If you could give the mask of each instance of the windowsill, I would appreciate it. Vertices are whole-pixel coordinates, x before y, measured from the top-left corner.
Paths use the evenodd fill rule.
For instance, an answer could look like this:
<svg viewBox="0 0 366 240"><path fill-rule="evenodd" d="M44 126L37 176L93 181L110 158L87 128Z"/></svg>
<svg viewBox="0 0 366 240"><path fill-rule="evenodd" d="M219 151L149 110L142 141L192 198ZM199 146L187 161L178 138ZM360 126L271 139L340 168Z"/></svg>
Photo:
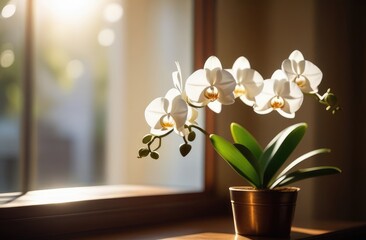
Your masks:
<svg viewBox="0 0 366 240"><path fill-rule="evenodd" d="M109 185L107 186L77 187L71 188L65 188L41 190L30 191L23 195L20 193L6 193L0 194L0 208L22 207L27 206L63 203L82 201L104 199L123 198L145 196L161 195L200 192L200 190L176 188L170 187L142 186L144 185Z"/></svg>
<svg viewBox="0 0 366 240"><path fill-rule="evenodd" d="M35 237L43 237L108 229L114 228L129 227L147 224L154 224L211 214L218 211L219 201L212 193L162 187L121 185L119 186L106 186L60 189L33 191L21 196L5 194L0 195L3 202L7 199L6 203L0 204L0 233L10 238Z"/></svg>
<svg viewBox="0 0 366 240"><path fill-rule="evenodd" d="M215 216L196 218L180 221L176 221L162 224L148 225L140 227L115 229L110 231L87 233L76 235L69 235L66 239L73 240L101 240L107 239L111 240L116 239L164 239L168 240L193 239L206 239L210 240L215 239L237 240L256 239L272 239L270 238L254 238L250 237L236 236L233 224L233 220L231 215L219 215ZM303 227L295 223L291 233L290 239L359 239L366 236L366 223L354 222L341 222L319 221L314 221L311 227Z"/></svg>

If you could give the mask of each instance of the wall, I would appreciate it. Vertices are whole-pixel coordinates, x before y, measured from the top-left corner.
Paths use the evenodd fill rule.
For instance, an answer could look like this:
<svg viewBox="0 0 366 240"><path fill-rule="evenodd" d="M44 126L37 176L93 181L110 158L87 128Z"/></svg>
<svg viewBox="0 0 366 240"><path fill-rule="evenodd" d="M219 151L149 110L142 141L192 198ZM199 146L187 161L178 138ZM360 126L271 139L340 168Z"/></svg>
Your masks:
<svg viewBox="0 0 366 240"><path fill-rule="evenodd" d="M304 54L305 58L315 63L323 72L323 81L319 92L324 93L329 86L338 95L345 109L355 101L351 98L353 89L361 92L360 88L354 89L345 81L351 81L350 55L352 39L349 35L349 28L350 16L356 16L350 14L352 4L345 1L331 2L327 1L303 0L294 1L288 0L275 1L229 0L217 0L216 55L221 59L224 68L230 68L235 59L242 55L248 58L252 67L260 72L264 78L269 78L275 69L280 68L282 62L294 49L298 49ZM353 175L365 168L364 154L359 150L355 154L354 135L357 132L353 123L359 116L352 112L353 108L342 111L334 116L310 97L306 97L302 107L294 120L284 119L276 113L262 116L257 115L247 106L238 102L231 106L226 106L217 119L217 132L229 138L229 122L236 121L244 125L255 134L264 145L279 131L290 124L304 121L308 123L309 127L304 139L294 154L294 157L311 150L323 147L328 147L332 149L332 153L310 161L301 167L319 165L335 165L342 168L343 174L303 181L296 185L301 188L295 219L305 221L314 218L366 219L365 210L358 198L359 194L351 194L353 183L356 177L361 189L365 189L365 180L359 175ZM221 196L228 198L228 187L234 185L244 185L243 181L233 173L223 160L217 159L218 163L217 184L217 190ZM358 25L363 37L358 42L361 47L364 39L364 20L360 17ZM365 55L363 46L363 57L359 57L358 65L362 70L361 62ZM358 216L356 212L363 208L362 215ZM359 133L359 137L365 138L364 129L363 134ZM362 148L363 141L357 145ZM365 101L358 97L360 103ZM362 123L356 126L362 127ZM366 200L364 195L361 199ZM359 9L355 6L353 10ZM350 154L353 158L349 159Z"/></svg>
<svg viewBox="0 0 366 240"><path fill-rule="evenodd" d="M333 2L329 1L318 1L316 5L316 40L317 59L322 65L323 70L327 75L327 81L331 83L333 90L338 94L343 110L329 125L324 112L320 110L316 110L317 121L316 130L322 132L324 137L316 139L317 145L329 145L333 150L334 161L342 168L343 172L341 176L333 179L326 179L317 182L315 196L322 196L317 200L320 206L328 206L316 208L316 216L360 220L366 220L366 181L364 172L366 168L366 157L364 151L366 140L366 132L364 112L366 102L364 95L366 88L365 82L366 32L366 20L364 16L366 5L364 1L339 1Z"/></svg>

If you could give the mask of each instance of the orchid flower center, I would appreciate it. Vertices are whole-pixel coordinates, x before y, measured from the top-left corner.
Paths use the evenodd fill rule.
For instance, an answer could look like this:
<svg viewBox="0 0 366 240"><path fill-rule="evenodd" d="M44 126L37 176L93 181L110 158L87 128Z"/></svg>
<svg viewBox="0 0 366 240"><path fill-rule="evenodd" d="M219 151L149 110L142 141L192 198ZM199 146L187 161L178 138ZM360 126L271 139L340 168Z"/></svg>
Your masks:
<svg viewBox="0 0 366 240"><path fill-rule="evenodd" d="M169 115L166 115L160 119L160 123L163 129L168 129L174 127L175 123L174 119Z"/></svg>
<svg viewBox="0 0 366 240"><path fill-rule="evenodd" d="M212 102L218 99L219 95L218 89L214 86L211 86L205 90L204 95L204 96Z"/></svg>
<svg viewBox="0 0 366 240"><path fill-rule="evenodd" d="M306 78L304 76L300 75L298 75L295 80L295 82L300 88L305 86L306 82Z"/></svg>
<svg viewBox="0 0 366 240"><path fill-rule="evenodd" d="M272 98L270 103L272 108L277 109L282 108L285 104L285 103L284 99L280 96L276 96Z"/></svg>
<svg viewBox="0 0 366 240"><path fill-rule="evenodd" d="M239 85L236 85L234 92L235 97L239 97L245 95L246 93L246 91L243 85L241 84L237 84Z"/></svg>

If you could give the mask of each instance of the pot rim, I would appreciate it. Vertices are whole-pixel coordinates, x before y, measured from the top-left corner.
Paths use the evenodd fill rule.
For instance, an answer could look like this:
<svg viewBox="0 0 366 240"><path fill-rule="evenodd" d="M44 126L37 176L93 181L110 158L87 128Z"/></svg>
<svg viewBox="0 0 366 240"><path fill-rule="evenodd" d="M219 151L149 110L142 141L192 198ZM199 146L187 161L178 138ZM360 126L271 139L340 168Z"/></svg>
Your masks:
<svg viewBox="0 0 366 240"><path fill-rule="evenodd" d="M300 188L298 187L287 186L283 187L279 187L272 189L257 189L253 187L249 186L233 186L228 188L230 191L245 192L296 192L300 191Z"/></svg>

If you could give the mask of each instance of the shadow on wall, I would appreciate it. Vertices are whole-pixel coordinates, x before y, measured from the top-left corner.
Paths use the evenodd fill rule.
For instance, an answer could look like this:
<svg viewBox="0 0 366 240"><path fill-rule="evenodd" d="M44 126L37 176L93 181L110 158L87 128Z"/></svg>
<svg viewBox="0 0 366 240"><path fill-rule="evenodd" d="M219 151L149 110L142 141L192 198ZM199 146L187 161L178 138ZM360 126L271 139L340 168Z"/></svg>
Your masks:
<svg viewBox="0 0 366 240"><path fill-rule="evenodd" d="M324 164L339 166L344 172L340 175L323 177L300 182L301 189L295 218L312 219L366 220L366 207L363 203L366 199L366 181L363 177L363 169L366 169L366 161L362 146L365 142L366 128L363 124L364 120L360 107L365 106L365 100L362 96L365 91L365 19L361 14L366 11L364 2L350 1L325 1L307 0L293 1L289 0L260 2L251 0L239 1L231 1L217 0L216 42L216 54L222 62L224 68L230 68L237 57L242 55L248 58L252 67L260 72L264 78L269 78L294 49L299 49L307 59L315 63L323 72L323 82L320 88L321 93L325 92L329 86L340 100L343 110L334 116L315 101L306 98L295 119L290 120L284 119L275 113L263 116L256 115L250 108L240 103L225 107L217 122L218 133L227 137L230 121L237 121L252 131L265 144L281 129L292 123L305 121L309 124L309 128L294 157L311 149L327 147L332 149L332 154L312 160ZM232 176L231 171L224 161L218 158L218 191L222 196L227 197L229 185L243 185L239 177ZM313 165L310 160L309 165Z"/></svg>
<svg viewBox="0 0 366 240"><path fill-rule="evenodd" d="M315 195L322 196L318 201L319 205L328 207L317 209L316 214L320 216L338 217L355 220L366 220L366 191L366 180L363 173L366 168L366 159L364 148L366 141L366 130L364 113L366 101L363 95L366 89L365 66L366 51L365 47L366 41L366 20L364 16L366 5L364 1L339 1L335 2L329 1L316 1L316 39L317 61L322 64L322 68L327 77L327 81L332 83L333 88L342 103L343 109L331 124L320 110L316 110L317 121L316 130L323 133L325 137L315 139L318 145L329 145L333 150L334 162L343 169L343 174L338 178L327 179L317 182Z"/></svg>

